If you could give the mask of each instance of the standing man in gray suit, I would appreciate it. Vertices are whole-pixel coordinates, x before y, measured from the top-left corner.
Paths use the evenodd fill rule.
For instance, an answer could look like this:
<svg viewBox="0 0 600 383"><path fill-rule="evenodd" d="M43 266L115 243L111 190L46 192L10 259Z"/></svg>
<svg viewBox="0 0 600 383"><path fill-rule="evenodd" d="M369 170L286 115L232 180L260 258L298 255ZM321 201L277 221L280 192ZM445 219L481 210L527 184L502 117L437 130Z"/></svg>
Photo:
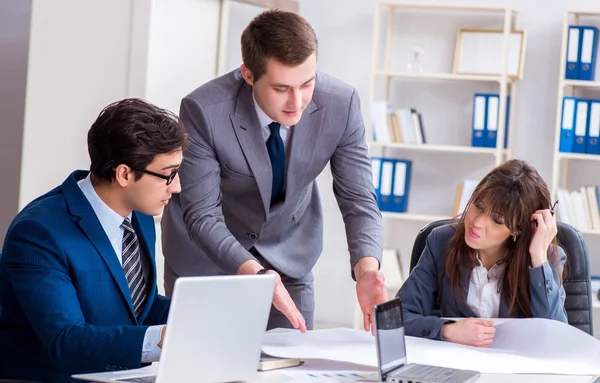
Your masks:
<svg viewBox="0 0 600 383"><path fill-rule="evenodd" d="M180 114L192 141L179 172L182 186L181 194L174 195L163 216L162 222L166 293L171 296L175 279L180 276L200 275L273 273L278 276L268 328L293 326L303 332L313 327L314 297L312 269L323 249L323 217L316 179L329 161L333 177L333 190L344 220L350 257L352 277L356 280L356 294L363 313L365 331L371 330L372 306L388 299L384 279L379 269L382 249L382 224L373 189L371 168L358 94L349 85L316 70L317 38L310 24L298 14L270 9L257 16L245 29L241 38L243 64L239 69L204 84L183 99Z"/></svg>

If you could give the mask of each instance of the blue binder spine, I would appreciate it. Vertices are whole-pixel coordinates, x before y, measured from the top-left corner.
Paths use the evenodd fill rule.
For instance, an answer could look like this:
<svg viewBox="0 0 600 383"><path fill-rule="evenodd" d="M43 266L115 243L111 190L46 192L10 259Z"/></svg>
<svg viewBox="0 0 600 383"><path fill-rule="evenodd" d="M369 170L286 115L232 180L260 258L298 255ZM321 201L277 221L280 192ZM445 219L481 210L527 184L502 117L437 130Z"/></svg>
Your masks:
<svg viewBox="0 0 600 383"><path fill-rule="evenodd" d="M479 93L475 93L473 101L472 128L472 138L471 142L473 147L486 147L486 139L487 131L486 127L487 115L486 111L487 109L486 105L487 103L487 95Z"/></svg>
<svg viewBox="0 0 600 383"><path fill-rule="evenodd" d="M600 154L600 100L591 100L589 110L590 108L588 122L589 122L587 142L587 147L586 149L588 154Z"/></svg>
<svg viewBox="0 0 600 383"><path fill-rule="evenodd" d="M576 104L576 108L575 125L574 134L573 153L586 153L587 139L588 122L589 112L589 104L588 100L581 99L577 99Z"/></svg>
<svg viewBox="0 0 600 383"><path fill-rule="evenodd" d="M580 63L579 68L579 79L582 80L593 81L595 78L595 73L598 39L598 28L594 26L581 26L580 29L581 46L579 59Z"/></svg>
<svg viewBox="0 0 600 383"><path fill-rule="evenodd" d="M372 174L374 190L376 198L378 205L381 198L380 190L381 180L381 171L382 157L371 157L372 170Z"/></svg>
<svg viewBox="0 0 600 383"><path fill-rule="evenodd" d="M499 97L496 93L487 95L486 112L486 132L487 130L485 147L495 148L497 143L497 138L499 110Z"/></svg>
<svg viewBox="0 0 600 383"><path fill-rule="evenodd" d="M410 185L412 162L408 160L396 160L394 163L393 195L393 212L405 213L408 209L408 201Z"/></svg>
<svg viewBox="0 0 600 383"><path fill-rule="evenodd" d="M581 37L580 39L581 32L578 26L571 25L568 30L567 51L566 61L565 78L575 80L579 79L579 71L580 65L579 61L580 53L579 55L581 44Z"/></svg>
<svg viewBox="0 0 600 383"><path fill-rule="evenodd" d="M393 185L393 181L394 163L391 159L383 158L381 164L381 171L380 194L380 200L378 201L378 205L381 211L393 211L392 189Z"/></svg>
<svg viewBox="0 0 600 383"><path fill-rule="evenodd" d="M563 100L562 110L561 127L561 134L559 144L559 151L565 153L569 153L573 152L574 135L575 113L575 109L576 99L572 97L564 97Z"/></svg>
<svg viewBox="0 0 600 383"><path fill-rule="evenodd" d="M497 144L497 135L499 115L499 94L484 94L487 98L486 107L486 130L487 132L485 142L485 146L491 148L495 148ZM508 145L508 136L510 113L510 97L508 94L506 102L505 124L504 147L506 149Z"/></svg>
<svg viewBox="0 0 600 383"><path fill-rule="evenodd" d="M510 117L510 96L507 96L506 105L505 129L504 142L504 148L506 149L508 145L508 139L509 129L510 123L509 125Z"/></svg>

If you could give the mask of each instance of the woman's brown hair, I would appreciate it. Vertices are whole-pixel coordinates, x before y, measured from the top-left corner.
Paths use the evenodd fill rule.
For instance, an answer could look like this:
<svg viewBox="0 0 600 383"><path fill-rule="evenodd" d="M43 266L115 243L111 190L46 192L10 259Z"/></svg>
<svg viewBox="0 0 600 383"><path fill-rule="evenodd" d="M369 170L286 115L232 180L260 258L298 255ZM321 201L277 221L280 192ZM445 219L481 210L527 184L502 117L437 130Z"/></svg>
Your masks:
<svg viewBox="0 0 600 383"><path fill-rule="evenodd" d="M529 267L531 263L529 248L534 232L534 223L530 221L532 214L537 210L549 209L551 205L551 197L547 185L534 167L521 160L509 160L494 169L484 177L475 189L465 209L465 213L473 205L483 207L488 214L496 214L502 216L505 224L512 233L519 233L514 241L511 235L507 240L508 252L503 261L504 267L500 280L499 287L508 299L509 306L507 316L531 317L529 282ZM470 248L465 241L465 214L462 214L456 225L455 233L450 241L446 256L445 270L454 296L466 299L466 286L461 286L461 278L465 275L469 275L474 266L478 264L475 250ZM549 262L558 262L558 246L552 246L553 250ZM552 244L556 245L556 237Z"/></svg>

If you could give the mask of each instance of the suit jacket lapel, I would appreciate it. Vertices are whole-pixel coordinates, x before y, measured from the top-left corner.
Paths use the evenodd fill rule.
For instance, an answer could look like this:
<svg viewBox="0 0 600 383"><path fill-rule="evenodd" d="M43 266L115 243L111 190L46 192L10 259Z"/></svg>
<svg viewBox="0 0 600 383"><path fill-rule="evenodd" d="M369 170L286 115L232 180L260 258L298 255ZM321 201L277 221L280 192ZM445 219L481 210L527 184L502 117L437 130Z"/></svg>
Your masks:
<svg viewBox="0 0 600 383"><path fill-rule="evenodd" d="M299 123L290 129L291 135L291 141L287 146L287 154L286 191L286 196L300 189L305 178L303 175L309 172L320 135L324 116L325 108L318 109L312 100L305 110Z"/></svg>
<svg viewBox="0 0 600 383"><path fill-rule="evenodd" d="M248 85L244 83L241 87L237 97L236 106L234 114L230 115L230 120L243 152L254 175L261 195L265 213L265 219L268 214L270 206L272 183L272 172L270 160L261 128L253 103L252 92L252 88Z"/></svg>
<svg viewBox="0 0 600 383"><path fill-rule="evenodd" d="M62 190L69 210L71 214L78 218L78 224L103 259L120 291L122 296L128 304L132 318L136 318L129 289L123 269L117 258L112 246L93 209L77 185L77 181L85 177L87 172L79 171L73 173L62 185Z"/></svg>
<svg viewBox="0 0 600 383"><path fill-rule="evenodd" d="M474 317L478 317L468 305L467 303L469 286L470 282L470 277L471 271L468 272L461 277L461 285L465 294L463 295L465 299L464 302L460 299L456 299L457 309L462 313L465 318Z"/></svg>
<svg viewBox="0 0 600 383"><path fill-rule="evenodd" d="M501 290L501 293L499 307L499 317L503 317L501 318L507 317L508 309L508 298L505 293L504 290Z"/></svg>

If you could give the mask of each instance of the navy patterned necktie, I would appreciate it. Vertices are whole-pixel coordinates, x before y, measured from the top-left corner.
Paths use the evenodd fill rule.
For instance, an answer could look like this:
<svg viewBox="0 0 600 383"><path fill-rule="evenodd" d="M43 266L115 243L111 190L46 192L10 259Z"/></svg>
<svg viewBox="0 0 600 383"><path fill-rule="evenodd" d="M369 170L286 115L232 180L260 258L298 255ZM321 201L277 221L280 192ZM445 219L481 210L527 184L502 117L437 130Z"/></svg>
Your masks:
<svg viewBox="0 0 600 383"><path fill-rule="evenodd" d="M271 122L269 126L271 133L266 142L267 149L269 154L273 175L271 199L271 204L284 199L283 186L284 188L285 159L285 155L283 141L280 135L280 124L276 122Z"/></svg>
<svg viewBox="0 0 600 383"><path fill-rule="evenodd" d="M123 268L129 288L136 316L139 317L146 300L146 285L143 272L141 258L141 252L138 239L130 220L126 217L121 226L124 230L122 245L122 262Z"/></svg>

